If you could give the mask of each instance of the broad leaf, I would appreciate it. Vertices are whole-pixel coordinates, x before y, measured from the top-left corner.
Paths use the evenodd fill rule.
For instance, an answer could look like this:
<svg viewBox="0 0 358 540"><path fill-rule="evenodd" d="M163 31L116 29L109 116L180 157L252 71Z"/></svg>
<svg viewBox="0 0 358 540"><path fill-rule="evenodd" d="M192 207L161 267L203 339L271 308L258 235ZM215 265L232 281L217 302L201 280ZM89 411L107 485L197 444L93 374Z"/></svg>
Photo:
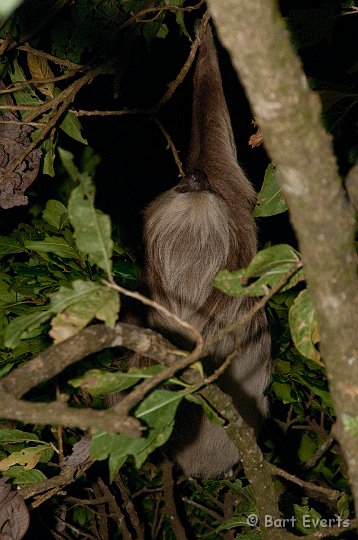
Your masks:
<svg viewBox="0 0 358 540"><path fill-rule="evenodd" d="M7 444L23 442L34 441L38 441L38 436L35 434L15 429L3 428L5 429L0 429L0 441L3 445L5 443Z"/></svg>
<svg viewBox="0 0 358 540"><path fill-rule="evenodd" d="M12 465L8 470L3 473L3 475L12 479L12 483L19 485L30 485L39 482L47 480L47 478L42 471L36 469L26 470L23 466L17 465Z"/></svg>
<svg viewBox="0 0 358 540"><path fill-rule="evenodd" d="M41 146L44 152L44 155L42 165L42 172L48 175L53 178L55 175L54 165L55 153L55 146L49 139L45 139Z"/></svg>
<svg viewBox="0 0 358 540"><path fill-rule="evenodd" d="M280 290L282 291L287 290L295 285L304 278L303 270L299 268L300 262L300 258L298 252L290 246L285 244L275 245L258 252L247 268L231 272L227 270L222 270L216 277L214 281L214 285L226 294L232 296L262 296L268 293L270 289L278 284L284 275L297 267L297 271Z"/></svg>
<svg viewBox="0 0 358 540"><path fill-rule="evenodd" d="M15 348L19 343L21 339L28 337L32 331L36 329L50 318L52 314L50 310L40 307L42 308L35 308L32 313L25 315L21 315L12 320L5 331L5 346L11 348Z"/></svg>
<svg viewBox="0 0 358 540"><path fill-rule="evenodd" d="M109 216L94 208L94 197L95 193L93 185L89 176L87 173L80 173L73 162L73 155L63 149L59 149L60 154L63 164L72 178L80 182L79 186L73 189L69 199L68 208L69 219L75 231L74 235L78 249L89 256L91 263L96 264L101 268L106 271L108 277L111 277L112 263L111 259L113 244L111 237L111 222Z"/></svg>
<svg viewBox="0 0 358 540"><path fill-rule="evenodd" d="M15 253L21 253L25 251L24 247L22 246L20 242L15 239L11 237L4 236L0 236L0 255L3 255Z"/></svg>
<svg viewBox="0 0 358 540"><path fill-rule="evenodd" d="M0 461L0 471L2 472L8 470L12 465L16 465L18 464L23 465L26 470L33 469L43 456L43 454L51 447L44 445L36 445L38 446L24 448L18 452L14 452L5 458Z"/></svg>
<svg viewBox="0 0 358 540"><path fill-rule="evenodd" d="M52 79L54 76L47 59L41 56L36 55L28 51L27 56L27 60L28 66L32 79L39 80ZM53 81L44 83L42 82L34 82L32 83L37 90L44 95L52 98L54 95L55 85Z"/></svg>
<svg viewBox="0 0 358 540"><path fill-rule="evenodd" d="M146 435L139 439L132 439L120 434L110 434L103 432L96 432L93 437L91 448L91 454L92 458L102 460L109 457L109 461L110 477L113 478L119 469L131 454L134 458L136 467L140 468L150 453L156 448L163 445L168 439L173 429L176 410L181 400L185 396L185 392L172 392L168 390L156 390L143 400L136 410L136 417L142 419L148 427Z"/></svg>
<svg viewBox="0 0 358 540"><path fill-rule="evenodd" d="M88 371L82 376L69 381L72 386L81 388L94 396L103 395L116 392L120 392L133 386L142 379L146 378L150 378L154 375L161 372L166 367L159 365L156 365L145 368L135 369L125 373L121 372L110 372L103 370L93 369Z"/></svg>
<svg viewBox="0 0 358 540"><path fill-rule="evenodd" d="M287 211L287 205L282 196L279 185L277 183L275 176L275 168L270 164L266 170L263 184L261 189L257 196L257 203L253 213L254 217L264 217L271 216Z"/></svg>
<svg viewBox="0 0 358 540"><path fill-rule="evenodd" d="M17 89L13 94L12 94L14 98L17 105L38 105L42 102L30 85ZM12 82L23 82L27 80L27 78L23 70L19 65L17 59L14 59L13 66L13 71L10 75ZM21 111L19 116L26 116L28 112Z"/></svg>
<svg viewBox="0 0 358 540"><path fill-rule="evenodd" d="M307 289L300 292L289 311L289 322L292 338L297 349L302 355L316 362L320 362L320 355L315 346L319 341L318 323L317 322L315 308L309 293Z"/></svg>
<svg viewBox="0 0 358 540"><path fill-rule="evenodd" d="M78 252L70 245L68 243L65 238L61 237L46 235L43 241L25 241L24 244L26 249L37 252L50 252L55 254L63 258L67 258L74 259L79 258Z"/></svg>
<svg viewBox="0 0 358 540"><path fill-rule="evenodd" d="M45 209L43 212L43 218L46 222L54 227L58 230L60 230L68 219L67 208L59 201L55 200L51 200L47 201Z"/></svg>
<svg viewBox="0 0 358 540"><path fill-rule="evenodd" d="M305 533L317 531L321 528L320 523L323 517L316 510L307 506L300 506L294 503L293 507L294 511L295 523L296 528L300 531Z"/></svg>
<svg viewBox="0 0 358 540"><path fill-rule="evenodd" d="M88 141L83 137L81 132L82 130L82 126L77 116L70 111L69 110L60 124L60 128L69 136L73 139L79 142L87 145Z"/></svg>
<svg viewBox="0 0 358 540"><path fill-rule="evenodd" d="M72 283L72 288L60 287L59 291L52 296L51 301L51 308L53 312L58 314L52 321L52 327L50 334L57 343L75 334L81 329L85 327L92 319L96 318L103 321L109 326L114 326L118 316L119 306L119 297L117 293L111 289L102 285L93 282L77 280Z"/></svg>

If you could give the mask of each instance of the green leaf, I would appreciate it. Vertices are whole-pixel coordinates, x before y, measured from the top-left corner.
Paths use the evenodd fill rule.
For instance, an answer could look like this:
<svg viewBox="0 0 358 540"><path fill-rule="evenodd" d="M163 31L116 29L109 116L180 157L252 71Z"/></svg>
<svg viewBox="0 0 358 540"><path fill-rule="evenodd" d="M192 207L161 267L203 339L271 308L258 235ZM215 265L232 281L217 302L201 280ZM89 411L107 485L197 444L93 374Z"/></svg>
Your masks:
<svg viewBox="0 0 358 540"><path fill-rule="evenodd" d="M11 94L15 98L16 105L38 105L42 102L37 95L30 85L22 88ZM16 57L13 62L13 69L10 73L11 80L14 84L14 82L23 82L27 80L27 79L23 70L19 65ZM19 113L23 118L29 111L24 112L24 111Z"/></svg>
<svg viewBox="0 0 358 540"><path fill-rule="evenodd" d="M147 42L150 43L157 35L161 28L162 27L165 16L164 12L153 21L151 22L146 22L143 27L143 35Z"/></svg>
<svg viewBox="0 0 358 540"><path fill-rule="evenodd" d="M3 443L9 444L23 442L34 441L38 441L38 436L35 434L15 429L3 428L5 429L0 429L0 443L5 444Z"/></svg>
<svg viewBox="0 0 358 540"><path fill-rule="evenodd" d="M60 147L57 148L62 163L67 172L72 179L76 182L82 181L82 177L85 177L91 185L90 177L86 174L81 174L80 172L74 163L74 155L70 152ZM93 191L93 201L94 199L94 189Z"/></svg>
<svg viewBox="0 0 358 540"><path fill-rule="evenodd" d="M20 340L29 337L30 332L40 327L40 325L48 320L52 315L51 311L43 307L38 308L33 308L33 312L29 314L19 316L12 320L5 331L5 347L12 348L19 344Z"/></svg>
<svg viewBox="0 0 358 540"><path fill-rule="evenodd" d="M315 437L310 434L304 433L302 436L297 454L302 464L306 464L309 459L313 456L322 442Z"/></svg>
<svg viewBox="0 0 358 540"><path fill-rule="evenodd" d="M88 173L80 173L73 162L73 155L59 148L61 159L67 171L74 180L80 181L80 185L73 189L69 199L68 208L69 219L75 231L74 235L78 249L89 256L90 262L97 265L101 268L106 271L108 277L111 278L112 263L111 259L113 244L111 237L111 222L109 216L94 208L94 188Z"/></svg>
<svg viewBox="0 0 358 540"><path fill-rule="evenodd" d="M126 373L120 372L112 372L96 369L89 370L82 376L69 381L71 385L77 388L79 387L94 396L103 395L116 392L120 392L133 386L142 379L146 378L150 378L154 375L161 372L166 367L159 365L155 365L147 368L134 369Z"/></svg>
<svg viewBox="0 0 358 540"><path fill-rule="evenodd" d="M47 201L45 209L43 212L43 219L49 224L59 230L63 227L64 223L68 220L68 216L66 207L60 202L56 200L50 199L52 200Z"/></svg>
<svg viewBox="0 0 358 540"><path fill-rule="evenodd" d="M3 305L11 303L15 303L23 297L15 291L12 287L11 279L4 277L6 278L0 278L0 305Z"/></svg>
<svg viewBox="0 0 358 540"><path fill-rule="evenodd" d="M55 175L54 165L55 153L55 144L51 143L49 139L47 139L42 143L41 148L44 150L44 154L42 170L43 173L48 175L53 178Z"/></svg>
<svg viewBox="0 0 358 540"><path fill-rule="evenodd" d="M157 38L166 38L169 33L169 30L167 25L166 24L162 24L159 29L156 35Z"/></svg>
<svg viewBox="0 0 358 540"><path fill-rule="evenodd" d="M294 511L294 515L296 519L296 526L298 530L305 533L317 531L320 529L320 522L322 518L320 514L314 509L311 509L307 506L299 506L296 504L293 505Z"/></svg>
<svg viewBox="0 0 358 540"><path fill-rule="evenodd" d="M84 139L81 132L82 130L82 126L77 116L72 112L68 111L63 120L60 124L60 128L69 136L73 139L79 142L88 145L88 140Z"/></svg>
<svg viewBox="0 0 358 540"><path fill-rule="evenodd" d="M184 12L181 10L177 10L179 11L175 11L175 15L176 21L180 29L180 33L186 35L189 39L190 37L185 25L185 21ZM179 7L183 7L185 1L181 0L171 0L171 5Z"/></svg>
<svg viewBox="0 0 358 540"><path fill-rule="evenodd" d="M297 268L297 271L280 290L283 291L295 286L298 282L304 279L303 269L299 268L300 264L300 258L298 252L290 246L285 244L278 245L269 247L257 253L247 268L231 272L227 270L222 270L216 277L214 281L214 285L226 294L232 296L261 296L267 294L271 288L278 284L285 274ZM250 283L254 278L259 278L254 281Z"/></svg>
<svg viewBox="0 0 358 540"><path fill-rule="evenodd" d="M99 164L101 163L101 157L90 146L86 146L83 150L81 157L80 164L81 162L81 168L86 172L92 177L93 177Z"/></svg>
<svg viewBox="0 0 358 540"><path fill-rule="evenodd" d="M295 346L300 353L307 358L316 362L320 363L320 355L318 350L316 349L315 344L319 342L319 335L317 319L314 305L310 296L309 291L306 289L300 292L289 311L289 324L291 333Z"/></svg>
<svg viewBox="0 0 358 540"><path fill-rule="evenodd" d="M27 470L22 466L14 465L2 474L7 477L11 478L13 483L19 485L30 485L39 482L47 480L47 478L44 473L37 469Z"/></svg>
<svg viewBox="0 0 358 540"><path fill-rule="evenodd" d="M130 455L134 457L136 468L140 468L150 453L156 448L163 445L168 439L173 429L176 410L181 400L185 396L185 392L174 392L167 390L156 390L144 399L138 407L135 414L137 418L144 420L148 428L145 436L139 439L132 439L120 434L110 434L98 431L94 434L91 446L91 458L101 460L106 459L109 455L110 476L112 480L118 470L125 462Z"/></svg>
<svg viewBox="0 0 358 540"><path fill-rule="evenodd" d="M236 514L246 514L257 513L256 503L252 487L253 486L249 485L243 486L242 481L240 480L231 481L227 480L223 480L221 483L227 486L234 495L236 495L237 499Z"/></svg>
<svg viewBox="0 0 358 540"><path fill-rule="evenodd" d="M239 515L224 520L215 530L216 535L221 532L225 530L230 530L235 528L249 526L250 520L251 519L244 515ZM262 539L261 534L256 531L251 531L249 532L240 532L240 535L236 537L239 540L258 540ZM257 518L257 524L260 522ZM218 536L215 537L218 538Z"/></svg>
<svg viewBox="0 0 358 540"><path fill-rule="evenodd" d="M275 168L270 164L266 170L263 184L261 189L257 196L257 203L253 213L254 217L264 217L276 215L287 210L287 205L282 196L279 185L277 183L275 175Z"/></svg>
<svg viewBox="0 0 358 540"><path fill-rule="evenodd" d="M33 251L41 253L44 252L50 252L55 254L63 258L68 258L75 259L79 258L78 252L62 237L52 236L46 235L43 241L25 241L24 244L27 249Z"/></svg>
<svg viewBox="0 0 358 540"><path fill-rule="evenodd" d="M52 328L50 334L57 343L75 334L89 323L94 318L104 321L107 325L113 327L118 317L119 305L119 296L115 291L104 286L93 282L77 280L72 283L72 288L60 287L59 291L52 296L51 301L51 307L52 311L59 314L51 321Z"/></svg>
<svg viewBox="0 0 358 540"><path fill-rule="evenodd" d="M349 508L349 499L347 495L348 494L343 494L340 498L337 503L337 507L339 514L340 518L344 520L349 518L350 511Z"/></svg>
<svg viewBox="0 0 358 540"><path fill-rule="evenodd" d="M21 243L15 239L11 237L4 236L0 236L0 255L5 255L15 253L23 253L25 250Z"/></svg>
<svg viewBox="0 0 358 540"><path fill-rule="evenodd" d="M189 401L201 406L203 409L205 414L208 418L210 422L219 425L223 425L226 423L223 419L211 406L203 397L197 394L189 395L185 398Z"/></svg>
<svg viewBox="0 0 358 540"><path fill-rule="evenodd" d="M272 384L272 388L277 397L285 404L290 403L294 403L298 401L298 399L292 396L292 389L291 384L287 383L282 383L275 381Z"/></svg>

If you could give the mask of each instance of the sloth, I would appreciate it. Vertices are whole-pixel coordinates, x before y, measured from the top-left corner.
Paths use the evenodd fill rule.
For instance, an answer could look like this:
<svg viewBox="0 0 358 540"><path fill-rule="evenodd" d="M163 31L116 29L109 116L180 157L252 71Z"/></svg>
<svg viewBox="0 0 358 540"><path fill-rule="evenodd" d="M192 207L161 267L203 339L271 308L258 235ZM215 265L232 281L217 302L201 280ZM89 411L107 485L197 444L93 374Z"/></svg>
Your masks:
<svg viewBox="0 0 358 540"><path fill-rule="evenodd" d="M199 330L205 339L211 338L224 327L235 322L253 306L254 298L231 298L213 287L213 279L222 268L233 270L247 266L257 251L256 227L252 214L255 197L254 189L237 162L235 144L229 115L224 95L212 30L208 27L201 42L195 68L193 88L192 128L190 146L186 163L186 175L172 188L158 196L144 211L144 238L146 254L145 282L153 299ZM267 415L267 399L263 394L270 374L270 337L265 313L260 311L236 333L227 334L211 348L203 363L204 373L209 374L216 370L229 354L237 350L235 358L216 382L230 396L241 416L257 431L263 418ZM229 470L239 459L236 447L228 437L224 427L210 423L200 406L185 402L179 409L173 434L169 443L169 451L186 475L207 478L218 476ZM148 325L179 346L189 349L193 346L189 334L170 319L154 309L148 313ZM149 360L135 354L129 361L130 366L148 366Z"/></svg>

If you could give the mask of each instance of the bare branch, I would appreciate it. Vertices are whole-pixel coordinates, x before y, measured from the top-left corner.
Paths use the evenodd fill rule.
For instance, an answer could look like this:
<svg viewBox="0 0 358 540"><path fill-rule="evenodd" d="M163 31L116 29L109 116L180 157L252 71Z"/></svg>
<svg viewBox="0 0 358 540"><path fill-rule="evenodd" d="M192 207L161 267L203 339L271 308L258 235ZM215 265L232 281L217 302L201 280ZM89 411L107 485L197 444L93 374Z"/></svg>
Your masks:
<svg viewBox="0 0 358 540"><path fill-rule="evenodd" d="M8 392L5 391L3 385L0 385L0 405L2 418L17 420L26 423L48 425L60 425L68 427L78 427L84 429L97 429L106 431L113 428L113 432L120 432L134 438L139 437L143 429L138 419L121 416L117 413L114 413L112 409L104 410L80 409L76 409L69 407L64 403L58 401L46 403L29 402L24 400L17 399Z"/></svg>
<svg viewBox="0 0 358 540"><path fill-rule="evenodd" d="M141 523L131 498L128 493L125 485L120 474L115 477L114 482L117 486L120 492L123 502L125 508L130 518L133 527L136 533L136 538L139 540L144 540L144 528L143 523Z"/></svg>
<svg viewBox="0 0 358 540"><path fill-rule="evenodd" d="M175 486L172 473L173 468L173 464L167 459L165 459L162 465L163 477L163 485L164 507L164 513L169 520L170 525L177 540L187 540L187 536L178 514L174 497Z"/></svg>
<svg viewBox="0 0 358 540"><path fill-rule="evenodd" d="M158 15L165 11L172 11L189 12L200 8L205 2L205 0L200 0L199 3L193 6L184 7L174 6L169 6L149 7L142 10L136 13L121 25L118 29L122 30L133 24L151 22L150 20L142 20L142 18L151 13L158 13Z"/></svg>
<svg viewBox="0 0 358 540"><path fill-rule="evenodd" d="M341 497L343 493L337 490L323 487L315 484L312 482L305 481L292 474L289 473L273 464L269 464L273 475L276 475L286 479L287 480L298 485L303 488L308 490L311 492L316 492L321 494L325 496L328 500L335 501Z"/></svg>
<svg viewBox="0 0 358 540"><path fill-rule="evenodd" d="M185 175L183 168L182 163L179 157L178 152L169 134L160 121L156 118L154 120L160 129L168 143L168 147L171 151L173 155L174 160L177 165L179 172L179 177L184 177Z"/></svg>
<svg viewBox="0 0 358 540"><path fill-rule="evenodd" d="M80 70L85 69L85 67L81 65L66 59L62 59L50 54L36 49L27 44L24 45L21 45L17 47L18 50L23 51L30 53L35 56L41 57L54 63L58 65L66 67L71 70L79 71Z"/></svg>
<svg viewBox="0 0 358 540"><path fill-rule="evenodd" d="M23 364L2 379L2 387L10 394L18 398L22 396L32 388L51 379L71 365L89 355L100 351L108 347L123 346L142 354L154 358L158 361L174 363L180 356L174 347L160 335L148 329L141 329L135 326L122 323L113 328L102 325L94 325L86 328L64 341L47 349L31 360Z"/></svg>

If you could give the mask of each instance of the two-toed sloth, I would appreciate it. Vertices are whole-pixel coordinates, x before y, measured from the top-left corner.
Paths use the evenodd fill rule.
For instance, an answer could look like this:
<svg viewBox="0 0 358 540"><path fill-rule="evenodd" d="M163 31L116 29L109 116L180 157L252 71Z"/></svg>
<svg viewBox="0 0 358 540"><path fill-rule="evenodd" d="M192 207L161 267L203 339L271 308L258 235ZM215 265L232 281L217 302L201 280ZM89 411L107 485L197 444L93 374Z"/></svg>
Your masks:
<svg viewBox="0 0 358 540"><path fill-rule="evenodd" d="M208 28L202 40L195 68L191 140L185 175L176 186L157 197L144 211L144 235L146 254L145 279L152 298L198 329L205 339L212 337L222 328L237 321L253 305L254 299L228 297L213 287L213 281L219 270L226 268L232 270L247 266L257 250L256 228L252 215L255 191L236 161L236 149L211 30ZM263 394L270 372L270 339L265 313L260 311L237 334L228 334L210 350L210 354L203 361L204 372L212 373L236 347L239 353L216 383L230 396L243 418L257 429L262 418L267 414L267 401ZM238 461L237 450L223 427L210 423L199 406L188 403L181 406L170 446L173 454L186 475L208 478L222 474ZM148 324L181 347L191 347L192 343L183 329L153 308L148 315ZM131 366L145 365L149 360L136 355L130 361Z"/></svg>

